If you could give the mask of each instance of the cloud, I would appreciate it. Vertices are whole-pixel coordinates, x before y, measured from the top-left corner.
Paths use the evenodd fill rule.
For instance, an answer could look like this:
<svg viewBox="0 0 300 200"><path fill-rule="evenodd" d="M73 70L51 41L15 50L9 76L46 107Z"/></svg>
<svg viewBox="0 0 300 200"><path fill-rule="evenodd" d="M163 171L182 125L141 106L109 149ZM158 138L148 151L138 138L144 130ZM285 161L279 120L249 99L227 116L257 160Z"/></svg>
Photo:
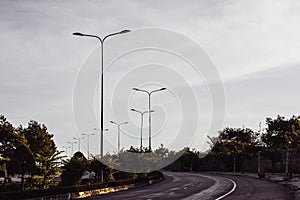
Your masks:
<svg viewBox="0 0 300 200"><path fill-rule="evenodd" d="M224 80L227 94L227 116L225 125L240 125L244 124L254 127L261 120L268 115L284 114L290 115L299 110L298 95L296 85L299 74L299 55L300 43L299 36L300 30L299 25L300 19L299 10L300 4L297 0L283 1L240 1L236 0L224 1L195 1L184 2L179 0L158 2L133 0L133 1L59 1L16 1L2 0L0 4L0 27L1 31L0 66L0 97L1 112L16 125L21 123L25 125L31 119L35 119L49 126L51 130L55 131L55 137L63 139L57 140L58 146L63 146L75 135L72 108L72 98L73 86L80 66L92 50L98 47L98 42L91 39L75 38L70 33L77 31L101 35L129 28L133 29L143 27L159 27L174 30L191 38L206 49L210 57L214 60L221 76ZM110 42L107 51L114 45L114 41ZM94 151L98 149L95 140ZM119 70L116 74L123 72ZM124 40L122 45L126 44Z"/></svg>

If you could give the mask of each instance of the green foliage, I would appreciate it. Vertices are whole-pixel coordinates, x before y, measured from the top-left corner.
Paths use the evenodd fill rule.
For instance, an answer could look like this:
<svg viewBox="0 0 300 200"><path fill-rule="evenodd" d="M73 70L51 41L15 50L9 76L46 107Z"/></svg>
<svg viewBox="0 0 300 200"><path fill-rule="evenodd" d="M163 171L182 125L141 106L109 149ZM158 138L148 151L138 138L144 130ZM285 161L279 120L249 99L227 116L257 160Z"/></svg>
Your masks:
<svg viewBox="0 0 300 200"><path fill-rule="evenodd" d="M9 168L7 169L9 174L13 174L17 173L22 175L21 180L22 178L22 190L24 190L24 175L27 173L33 172L35 169L35 161L33 155L31 151L27 146L23 145L22 145L15 149L15 150L12 156L12 158L7 167Z"/></svg>
<svg viewBox="0 0 300 200"><path fill-rule="evenodd" d="M30 149L26 146L24 145L22 145L15 149L15 150L12 156L12 160L16 160L18 162L20 171L18 171L22 174L28 173L29 172L33 172L35 169L35 162L33 154Z"/></svg>
<svg viewBox="0 0 300 200"><path fill-rule="evenodd" d="M29 147L33 153L34 156L36 157L37 154L41 155L42 157L49 158L57 151L56 146L53 140L53 135L48 133L47 128L43 123L42 125L36 121L30 121L27 128L22 131L28 143Z"/></svg>
<svg viewBox="0 0 300 200"><path fill-rule="evenodd" d="M56 146L53 140L53 135L49 134L45 125L42 125L35 121L30 121L27 128L23 129L23 127L14 128L6 119L3 115L0 115L0 157L5 161L1 165L5 167L5 165L9 175L16 174L21 174L23 183L25 173L33 172L40 176L32 177L31 178L30 188L34 189L39 188L48 188L51 183L52 178L59 172L58 164L61 158L60 153L56 150Z"/></svg>
<svg viewBox="0 0 300 200"><path fill-rule="evenodd" d="M268 118L266 119L267 129L266 134L265 132L262 136L262 141L266 144L267 150L266 148L265 154L268 158L269 157L272 162L272 172L276 171L275 170L275 163L280 161L282 158L281 152L283 149L298 148L300 143L300 122L299 117L292 116L290 119L284 119L286 118L278 115L276 119Z"/></svg>
<svg viewBox="0 0 300 200"><path fill-rule="evenodd" d="M86 159L81 152L76 152L69 162L68 161L64 167L63 166L63 171L61 176L62 180L62 185L72 185L79 184L84 171L86 171L88 168L88 163Z"/></svg>
<svg viewBox="0 0 300 200"><path fill-rule="evenodd" d="M60 155L62 152L57 151L57 152L53 154L50 158L46 157L44 157L39 154L36 155L36 159L38 164L37 169L38 167L39 174L41 174L43 178L42 179L39 183L39 181L34 182L37 184L35 185L40 185L37 187L41 189L45 189L49 188L52 184L51 180L57 175L59 174L60 168L58 167L60 163L60 160L65 156L60 156Z"/></svg>
<svg viewBox="0 0 300 200"><path fill-rule="evenodd" d="M11 123L8 122L6 118L2 115L0 115L0 157L6 158L10 158L12 156L14 149L15 151L17 141L17 137L15 133L15 130Z"/></svg>
<svg viewBox="0 0 300 200"><path fill-rule="evenodd" d="M218 141L214 144L216 145L212 148L212 152L213 152L225 155L233 155L242 154L245 156L249 156L253 154L255 150L255 145L256 135L252 130L248 128L244 129L238 128L225 128L225 129L219 132L219 134Z"/></svg>
<svg viewBox="0 0 300 200"><path fill-rule="evenodd" d="M278 115L276 119L267 118L266 120L267 126L268 124L267 132L262 135L262 141L266 144L268 148L274 150L277 148L286 148L287 146L291 147L295 147L299 146L300 136L299 132L300 128L299 123L299 118L298 118L294 116L289 119L285 119L284 117Z"/></svg>

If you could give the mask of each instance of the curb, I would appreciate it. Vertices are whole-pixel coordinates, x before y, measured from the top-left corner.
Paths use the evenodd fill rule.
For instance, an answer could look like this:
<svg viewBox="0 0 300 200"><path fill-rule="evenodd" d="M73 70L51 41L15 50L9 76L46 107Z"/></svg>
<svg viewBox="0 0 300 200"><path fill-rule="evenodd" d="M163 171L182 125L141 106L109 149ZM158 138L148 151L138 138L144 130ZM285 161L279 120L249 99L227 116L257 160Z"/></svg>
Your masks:
<svg viewBox="0 0 300 200"><path fill-rule="evenodd" d="M92 190L83 191L79 192L67 193L63 194L53 195L46 196L33 198L28 198L25 200L50 200L54 199L59 200L64 200L79 199L88 197L105 195L111 193L117 192L119 191L123 191L135 188L143 187L149 185L155 184L164 180L165 179L164 175L163 177L158 178L143 182L139 183L135 183L124 185L103 188Z"/></svg>
<svg viewBox="0 0 300 200"><path fill-rule="evenodd" d="M159 182L165 179L164 177L159 177L161 178L158 178L147 181L140 183L136 183L132 184L124 185L113 187L103 188L94 190L79 192L73 193L69 196L72 197L69 199L77 199L89 197L96 196L104 195L115 192L127 190L135 188L143 187L145 186L154 184Z"/></svg>

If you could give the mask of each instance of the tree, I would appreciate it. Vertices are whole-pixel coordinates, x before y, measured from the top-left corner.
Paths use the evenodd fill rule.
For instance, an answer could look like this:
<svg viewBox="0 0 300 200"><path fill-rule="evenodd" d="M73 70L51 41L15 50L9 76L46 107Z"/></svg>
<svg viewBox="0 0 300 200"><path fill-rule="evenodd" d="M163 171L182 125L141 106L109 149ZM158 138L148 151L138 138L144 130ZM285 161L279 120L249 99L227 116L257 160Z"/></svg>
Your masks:
<svg viewBox="0 0 300 200"><path fill-rule="evenodd" d="M28 124L27 128L23 130L23 133L34 156L36 157L37 153L38 154L44 157L49 158L55 153L57 152L57 149L53 139L53 135L48 133L47 128L44 124L40 124L36 121L31 120Z"/></svg>
<svg viewBox="0 0 300 200"><path fill-rule="evenodd" d="M62 185L72 185L79 184L82 176L84 172L88 167L88 163L86 159L82 153L80 152L76 152L69 162L66 163L64 167L63 165L63 171L61 176L62 180Z"/></svg>
<svg viewBox="0 0 300 200"><path fill-rule="evenodd" d="M280 160L281 160L280 152L284 149L286 149L286 167L288 163L288 158L291 153L291 149L299 146L300 136L299 132L300 128L299 123L299 117L292 116L290 119L284 119L286 118L279 115L275 119L269 118L266 119L267 126L267 131L262 136L262 140L266 145L268 150L268 154L272 162L272 170L274 173L275 167L275 163Z"/></svg>
<svg viewBox="0 0 300 200"><path fill-rule="evenodd" d="M17 139L16 135L14 131L15 130L11 123L8 122L6 118L2 115L0 115L0 157L5 158L10 158L12 155L16 147L16 139Z"/></svg>
<svg viewBox="0 0 300 200"><path fill-rule="evenodd" d="M225 158L229 156L233 162L233 168L235 172L236 164L236 160L238 157L240 166L246 158L252 157L256 152L255 142L257 137L255 133L250 129L248 128L244 129L238 128L229 128L229 127L219 132L218 140L217 141L213 141L215 144L212 148L211 152L216 155ZM231 163L227 163L228 166Z"/></svg>
<svg viewBox="0 0 300 200"><path fill-rule="evenodd" d="M31 151L27 146L23 145L22 145L15 149L15 150L9 163L7 167L8 173L8 174L12 175L13 174L20 173L21 175L21 182L22 190L24 190L24 175L27 173L33 172L35 169L35 161L33 155Z"/></svg>
<svg viewBox="0 0 300 200"><path fill-rule="evenodd" d="M41 184L42 188L48 187L50 183L51 176L56 174L57 168L57 164L56 162L60 159L59 154L62 152L58 152L55 144L53 139L53 135L48 133L47 128L44 124L41 124L36 121L30 121L27 128L20 130L20 134L24 136L27 142L29 147L33 154L36 160L37 164L37 172L44 177L40 184Z"/></svg>
<svg viewBox="0 0 300 200"><path fill-rule="evenodd" d="M53 154L50 158L46 157L44 157L39 154L36 155L36 160L38 160L39 161L38 169L43 176L43 181L42 179L41 187L42 189L46 189L50 187L51 181L55 176L57 174L58 174L60 169L59 168L60 160L65 156L61 156L59 155L63 152L58 151L57 152Z"/></svg>

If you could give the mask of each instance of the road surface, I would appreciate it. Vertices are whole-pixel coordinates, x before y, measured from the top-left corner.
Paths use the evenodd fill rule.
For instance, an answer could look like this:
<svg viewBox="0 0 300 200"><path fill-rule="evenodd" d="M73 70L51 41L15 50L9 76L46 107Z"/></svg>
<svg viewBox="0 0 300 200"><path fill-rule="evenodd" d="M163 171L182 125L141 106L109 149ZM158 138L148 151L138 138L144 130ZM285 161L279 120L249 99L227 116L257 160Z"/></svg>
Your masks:
<svg viewBox="0 0 300 200"><path fill-rule="evenodd" d="M245 199L252 200L258 200L262 199L266 200L270 199L275 200L279 199L286 200L293 199L293 195L288 188L278 184L262 180L248 178L236 176L229 176L212 174L198 173L168 172L164 172L166 179L162 182L147 186L109 194L98 196L89 197L88 200L97 200L95 199L108 200L114 199L123 200L141 200L139 199L148 200L152 199L169 200L177 199L198 200L213 200L217 199L228 200Z"/></svg>
<svg viewBox="0 0 300 200"><path fill-rule="evenodd" d="M294 195L293 193L289 188L277 183L274 183L269 181L257 179L241 177L239 176L225 176L231 179L235 182L237 186L235 190L231 194L224 198L222 199L225 200L239 200L243 199L248 200L272 200L290 200L294 199Z"/></svg>

